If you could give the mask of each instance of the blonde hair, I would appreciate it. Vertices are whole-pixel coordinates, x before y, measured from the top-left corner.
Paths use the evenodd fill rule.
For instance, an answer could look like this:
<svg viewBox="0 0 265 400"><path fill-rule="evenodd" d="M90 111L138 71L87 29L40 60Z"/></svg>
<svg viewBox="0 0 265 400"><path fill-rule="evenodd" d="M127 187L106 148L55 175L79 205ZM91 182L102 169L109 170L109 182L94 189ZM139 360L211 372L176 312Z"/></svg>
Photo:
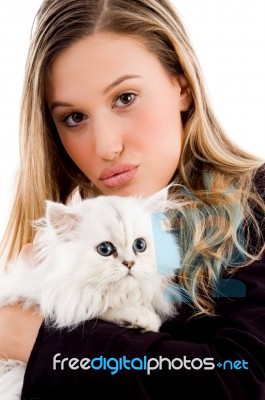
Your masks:
<svg viewBox="0 0 265 400"><path fill-rule="evenodd" d="M177 195L189 200L189 204L182 213L182 219L185 223L181 230L183 249L183 268L179 275L179 282L190 294L195 310L210 314L214 312L214 301L211 291L224 265L223 261L230 262L235 245L251 262L260 256L264 244L260 245L260 251L253 255L238 241L236 233L242 221L247 221L247 226L254 225L259 229L250 205L254 200L264 213L264 205L254 187L253 178L263 161L241 150L226 136L214 115L204 84L203 75L187 34L179 17L170 2L165 0L45 0L38 13L27 60L21 106L20 141L21 164L18 176L16 193L9 222L2 245L3 251L8 259L15 258L25 243L32 241L34 233L31 222L44 214L44 200L49 199L65 203L73 191L78 188L83 197L98 195L91 188L88 180L72 161L62 146L46 103L44 89L47 70L56 57L64 50L83 37L99 32L108 32L136 37L144 41L149 51L155 54L167 70L174 76L185 75L194 101L189 110L182 114L185 137L180 161L174 179L186 189ZM213 225L217 227L217 233L205 238L206 227ZM241 213L235 212L235 205L240 205ZM233 190L226 190L233 185Z"/></svg>

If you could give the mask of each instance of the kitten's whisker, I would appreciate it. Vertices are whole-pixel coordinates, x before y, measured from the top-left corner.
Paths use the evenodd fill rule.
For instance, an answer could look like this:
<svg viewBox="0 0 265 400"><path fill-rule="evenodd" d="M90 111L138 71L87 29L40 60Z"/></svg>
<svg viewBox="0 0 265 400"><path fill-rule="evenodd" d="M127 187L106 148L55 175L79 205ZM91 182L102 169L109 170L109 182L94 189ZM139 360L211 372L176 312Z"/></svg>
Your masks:
<svg viewBox="0 0 265 400"><path fill-rule="evenodd" d="M113 283L109 275L110 274L106 272L106 276L101 276L102 279L101 280L95 288L95 290L96 290L102 293Z"/></svg>

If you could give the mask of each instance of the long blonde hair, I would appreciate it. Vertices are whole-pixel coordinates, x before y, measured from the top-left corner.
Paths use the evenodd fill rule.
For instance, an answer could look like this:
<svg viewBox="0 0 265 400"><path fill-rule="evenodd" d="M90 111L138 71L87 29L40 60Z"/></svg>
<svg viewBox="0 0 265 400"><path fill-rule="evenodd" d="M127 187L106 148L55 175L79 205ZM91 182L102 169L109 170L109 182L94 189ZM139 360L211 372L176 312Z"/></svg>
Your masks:
<svg viewBox="0 0 265 400"><path fill-rule="evenodd" d="M248 200L254 201L264 213L264 205L253 185L253 177L264 161L247 153L236 146L226 135L215 117L208 97L199 63L183 25L173 6L166 0L45 0L38 12L28 55L21 105L20 134L20 145L21 165L18 173L16 194L11 214L2 245L3 252L9 260L17 255L25 243L32 241L34 233L31 222L44 214L44 200L49 199L65 203L73 191L78 188L83 197L98 195L91 188L88 180L68 156L61 143L46 103L44 94L46 73L54 59L64 50L83 37L99 32L108 32L136 37L144 41L149 51L155 54L167 70L174 76L185 75L194 101L189 110L182 114L185 137L180 161L174 179L186 189L177 195L188 199L190 206L183 212L182 219L185 223L181 230L183 249L183 267L179 277L179 282L189 292L195 308L199 312L210 314L214 312L214 302L211 289L224 265L223 260L229 263L235 246L245 254L249 263L258 258L264 246L262 242L259 250L255 255L247 251L237 239L236 233L242 220L247 221L248 226L254 225L259 229ZM214 224L218 229L216 233L205 238L206 227ZM236 208L230 204L239 204L241 212L235 212Z"/></svg>

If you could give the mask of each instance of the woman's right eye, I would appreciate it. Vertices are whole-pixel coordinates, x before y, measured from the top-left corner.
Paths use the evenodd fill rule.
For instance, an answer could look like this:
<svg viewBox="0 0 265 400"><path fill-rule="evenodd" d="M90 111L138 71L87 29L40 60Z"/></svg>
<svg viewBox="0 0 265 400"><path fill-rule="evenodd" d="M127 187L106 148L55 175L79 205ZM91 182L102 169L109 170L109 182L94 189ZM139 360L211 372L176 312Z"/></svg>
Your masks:
<svg viewBox="0 0 265 400"><path fill-rule="evenodd" d="M73 112L64 116L62 121L67 127L74 128L80 125L86 118L86 117L83 113L77 112Z"/></svg>

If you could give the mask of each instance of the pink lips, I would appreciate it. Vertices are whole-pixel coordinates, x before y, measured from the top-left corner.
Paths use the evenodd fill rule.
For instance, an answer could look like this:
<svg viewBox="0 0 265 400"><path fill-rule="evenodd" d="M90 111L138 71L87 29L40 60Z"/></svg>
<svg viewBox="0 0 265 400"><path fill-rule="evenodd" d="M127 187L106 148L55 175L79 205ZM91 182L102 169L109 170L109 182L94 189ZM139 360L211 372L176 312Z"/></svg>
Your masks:
<svg viewBox="0 0 265 400"><path fill-rule="evenodd" d="M110 188L117 188L124 185L128 183L134 178L137 171L137 165L129 164L119 164L117 165L109 168L105 168L102 172L99 177L99 179L103 184L105 187Z"/></svg>

